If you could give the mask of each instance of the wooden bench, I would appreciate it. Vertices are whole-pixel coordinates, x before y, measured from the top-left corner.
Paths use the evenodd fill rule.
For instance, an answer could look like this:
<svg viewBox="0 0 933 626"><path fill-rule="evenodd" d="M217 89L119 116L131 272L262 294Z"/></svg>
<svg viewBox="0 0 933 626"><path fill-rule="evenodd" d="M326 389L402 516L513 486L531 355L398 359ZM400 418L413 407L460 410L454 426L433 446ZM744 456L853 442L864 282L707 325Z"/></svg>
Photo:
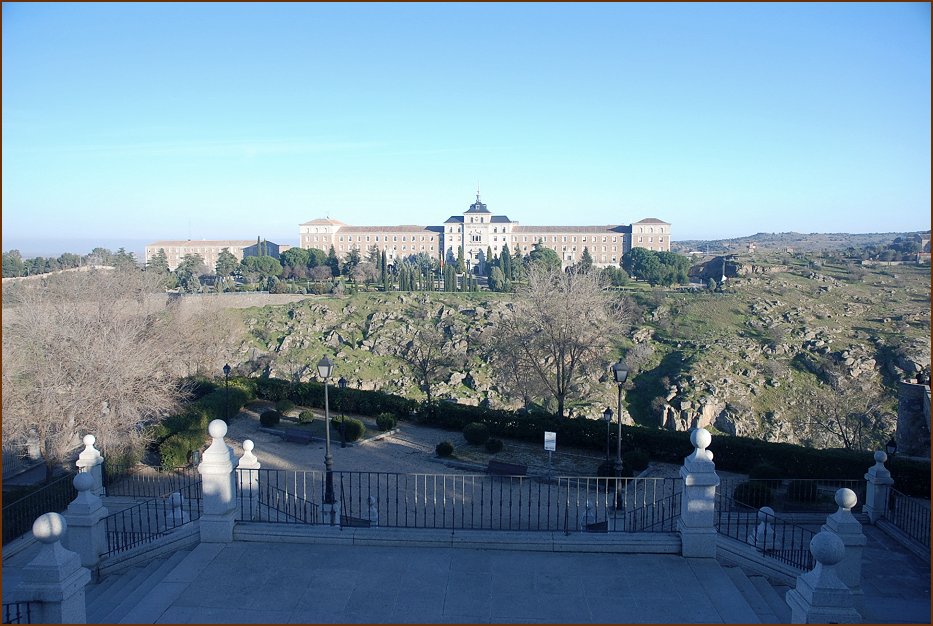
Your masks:
<svg viewBox="0 0 933 626"><path fill-rule="evenodd" d="M367 528L371 527L371 521L368 519L349 516L345 515L341 515L340 520L340 525L343 527L356 527Z"/></svg>
<svg viewBox="0 0 933 626"><path fill-rule="evenodd" d="M312 441L313 437L309 431L303 429L293 428L285 428L285 441L288 441L302 443L308 443Z"/></svg>
<svg viewBox="0 0 933 626"><path fill-rule="evenodd" d="M527 465L511 463L495 460L490 460L487 465L486 472L490 474L508 476L525 476L527 473Z"/></svg>

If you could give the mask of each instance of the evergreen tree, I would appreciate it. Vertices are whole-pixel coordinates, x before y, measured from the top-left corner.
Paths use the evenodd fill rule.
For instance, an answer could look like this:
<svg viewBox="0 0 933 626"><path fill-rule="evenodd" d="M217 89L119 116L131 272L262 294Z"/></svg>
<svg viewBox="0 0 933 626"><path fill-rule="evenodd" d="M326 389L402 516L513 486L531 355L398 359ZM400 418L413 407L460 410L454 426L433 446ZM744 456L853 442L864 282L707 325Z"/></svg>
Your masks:
<svg viewBox="0 0 933 626"><path fill-rule="evenodd" d="M464 251L462 246L459 246L458 253L456 263L456 271L459 273L465 273L466 269L464 257Z"/></svg>
<svg viewBox="0 0 933 626"><path fill-rule="evenodd" d="M502 246L503 247L499 261L499 266L501 269L505 279L510 281L513 279L511 253L507 243Z"/></svg>
<svg viewBox="0 0 933 626"><path fill-rule="evenodd" d="M325 264L330 267L334 276L339 276L341 272L340 262L336 254L335 248L332 244L329 249L327 259Z"/></svg>
<svg viewBox="0 0 933 626"><path fill-rule="evenodd" d="M225 277L230 276L237 268L239 264L235 256L230 252L228 248L223 248L219 254L215 266L215 272L218 276Z"/></svg>
<svg viewBox="0 0 933 626"><path fill-rule="evenodd" d="M168 266L167 255L164 248L160 248L156 254L152 256L152 257L146 266L146 271L153 271L163 273L167 273L170 271Z"/></svg>
<svg viewBox="0 0 933 626"><path fill-rule="evenodd" d="M492 265L493 261L493 256L492 251L490 246L487 246L487 249L482 270L484 275L488 277L491 270Z"/></svg>
<svg viewBox="0 0 933 626"><path fill-rule="evenodd" d="M384 249L381 253L381 257L379 266L380 272L380 278L384 284L386 282L387 262L387 258Z"/></svg>
<svg viewBox="0 0 933 626"><path fill-rule="evenodd" d="M593 260L591 255L587 247L584 248L581 258L579 270L584 273L590 271L593 266Z"/></svg>

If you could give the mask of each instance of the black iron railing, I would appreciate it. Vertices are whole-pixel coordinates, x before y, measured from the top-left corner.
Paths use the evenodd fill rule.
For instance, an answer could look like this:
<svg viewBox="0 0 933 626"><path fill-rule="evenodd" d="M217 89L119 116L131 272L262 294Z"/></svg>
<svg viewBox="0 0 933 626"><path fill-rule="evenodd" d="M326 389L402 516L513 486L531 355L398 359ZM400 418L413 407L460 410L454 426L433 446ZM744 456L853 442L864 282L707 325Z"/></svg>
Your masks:
<svg viewBox="0 0 933 626"><path fill-rule="evenodd" d="M104 519L107 542L107 552L102 556L106 557L150 543L199 518L201 514L201 483L197 482L165 497L149 500L110 515Z"/></svg>
<svg viewBox="0 0 933 626"><path fill-rule="evenodd" d="M813 557L808 548L815 532L788 522L780 518L736 501L717 492L716 497L715 526L719 533L755 547L761 554L793 566L801 570L810 570L814 565Z"/></svg>
<svg viewBox="0 0 933 626"><path fill-rule="evenodd" d="M891 488L889 493L888 508L884 517L910 537L926 547L930 548L930 506L929 501L922 501L908 496Z"/></svg>
<svg viewBox="0 0 933 626"><path fill-rule="evenodd" d="M6 603L2 604L2 623L7 624L32 624L32 603L28 602L15 602L13 603Z"/></svg>
<svg viewBox="0 0 933 626"><path fill-rule="evenodd" d="M49 512L63 512L78 494L73 485L74 473L68 473L25 496L7 504L2 509L2 539L3 545L21 536L32 529L32 525L39 516Z"/></svg>
<svg viewBox="0 0 933 626"><path fill-rule="evenodd" d="M196 467L190 466L174 468L155 468L139 464L131 465L118 465L109 463L105 460L103 468L103 485L107 496L123 496L135 498L160 498L174 492L181 491L201 479Z"/></svg>
<svg viewBox="0 0 933 626"><path fill-rule="evenodd" d="M752 507L770 506L778 513L834 513L838 508L834 500L836 491L841 488L848 488L855 492L859 503L865 503L866 481L863 479L722 479L717 491L725 496Z"/></svg>
<svg viewBox="0 0 933 626"><path fill-rule="evenodd" d="M679 499L671 497L681 491L681 479L634 479L561 477L549 480L529 477L446 474L408 474L373 472L334 472L334 480L339 491L341 520L345 525L374 525L391 527L508 530L573 531L599 528L620 532L628 530L667 532L673 529L673 520L679 513ZM238 471L239 518L243 521L277 521L287 523L330 523L319 514L324 490L324 473L261 469Z"/></svg>

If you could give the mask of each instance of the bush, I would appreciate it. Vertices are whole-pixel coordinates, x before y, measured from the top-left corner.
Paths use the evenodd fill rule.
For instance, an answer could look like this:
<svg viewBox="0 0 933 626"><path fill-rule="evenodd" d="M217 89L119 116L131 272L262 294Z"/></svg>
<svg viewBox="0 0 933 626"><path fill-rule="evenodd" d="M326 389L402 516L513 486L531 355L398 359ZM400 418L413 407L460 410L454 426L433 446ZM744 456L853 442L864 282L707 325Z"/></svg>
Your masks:
<svg viewBox="0 0 933 626"><path fill-rule="evenodd" d="M488 425L478 422L472 422L463 427L463 434L467 442L474 445L482 445L488 440L490 435Z"/></svg>
<svg viewBox="0 0 933 626"><path fill-rule="evenodd" d="M738 502L754 508L760 508L766 506L770 506L773 501L773 491L768 485L752 481L739 484L735 489L733 493L733 499Z"/></svg>
<svg viewBox="0 0 933 626"><path fill-rule="evenodd" d="M487 451L493 454L500 452L503 448L504 445L502 440L497 438L488 438L485 443L485 447Z"/></svg>
<svg viewBox="0 0 933 626"><path fill-rule="evenodd" d="M454 450L454 446L448 441L444 441L436 445L435 452L438 457L447 457L451 456Z"/></svg>
<svg viewBox="0 0 933 626"><path fill-rule="evenodd" d="M279 424L281 420L281 415L278 411L274 410L268 410L263 412L260 416L260 424L264 427L273 427Z"/></svg>
<svg viewBox="0 0 933 626"><path fill-rule="evenodd" d="M394 429L397 423L395 416L390 413L381 413L377 416L376 421L377 427L382 431L386 431Z"/></svg>
<svg viewBox="0 0 933 626"><path fill-rule="evenodd" d="M633 472L641 472L647 468L650 460L649 455L643 450L636 448L626 453L623 458L624 467L630 468Z"/></svg>
<svg viewBox="0 0 933 626"><path fill-rule="evenodd" d="M788 484L787 491L787 497L794 501L805 503L815 503L818 499L818 490L816 481L812 480L793 480Z"/></svg>
<svg viewBox="0 0 933 626"><path fill-rule="evenodd" d="M275 405L277 411L284 415L295 408L295 403L288 399L282 399L277 401Z"/></svg>
<svg viewBox="0 0 933 626"><path fill-rule="evenodd" d="M359 419L353 418L345 418L336 420L335 420L338 430L343 427L342 437L344 437L346 441L355 441L361 438L365 432L365 425Z"/></svg>
<svg viewBox="0 0 933 626"><path fill-rule="evenodd" d="M308 423L313 421L315 417L313 411L309 410L304 410L300 412L298 419L299 423Z"/></svg>
<svg viewBox="0 0 933 626"><path fill-rule="evenodd" d="M758 463L748 473L750 479L773 480L778 480L785 477L780 470L770 463Z"/></svg>

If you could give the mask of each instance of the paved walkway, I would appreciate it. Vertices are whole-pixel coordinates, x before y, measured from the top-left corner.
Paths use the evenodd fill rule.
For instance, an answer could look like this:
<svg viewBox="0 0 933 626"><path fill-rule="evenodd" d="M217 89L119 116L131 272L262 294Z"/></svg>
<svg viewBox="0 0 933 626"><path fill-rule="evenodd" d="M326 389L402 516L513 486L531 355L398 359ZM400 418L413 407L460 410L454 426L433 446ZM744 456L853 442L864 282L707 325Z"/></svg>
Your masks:
<svg viewBox="0 0 933 626"><path fill-rule="evenodd" d="M715 560L687 559L672 555L621 555L478 550L473 549L265 543L240 543L225 546L201 544L155 593L176 594L170 605L158 608L155 623L693 623L730 623L754 621L754 613L731 597L736 592Z"/></svg>

